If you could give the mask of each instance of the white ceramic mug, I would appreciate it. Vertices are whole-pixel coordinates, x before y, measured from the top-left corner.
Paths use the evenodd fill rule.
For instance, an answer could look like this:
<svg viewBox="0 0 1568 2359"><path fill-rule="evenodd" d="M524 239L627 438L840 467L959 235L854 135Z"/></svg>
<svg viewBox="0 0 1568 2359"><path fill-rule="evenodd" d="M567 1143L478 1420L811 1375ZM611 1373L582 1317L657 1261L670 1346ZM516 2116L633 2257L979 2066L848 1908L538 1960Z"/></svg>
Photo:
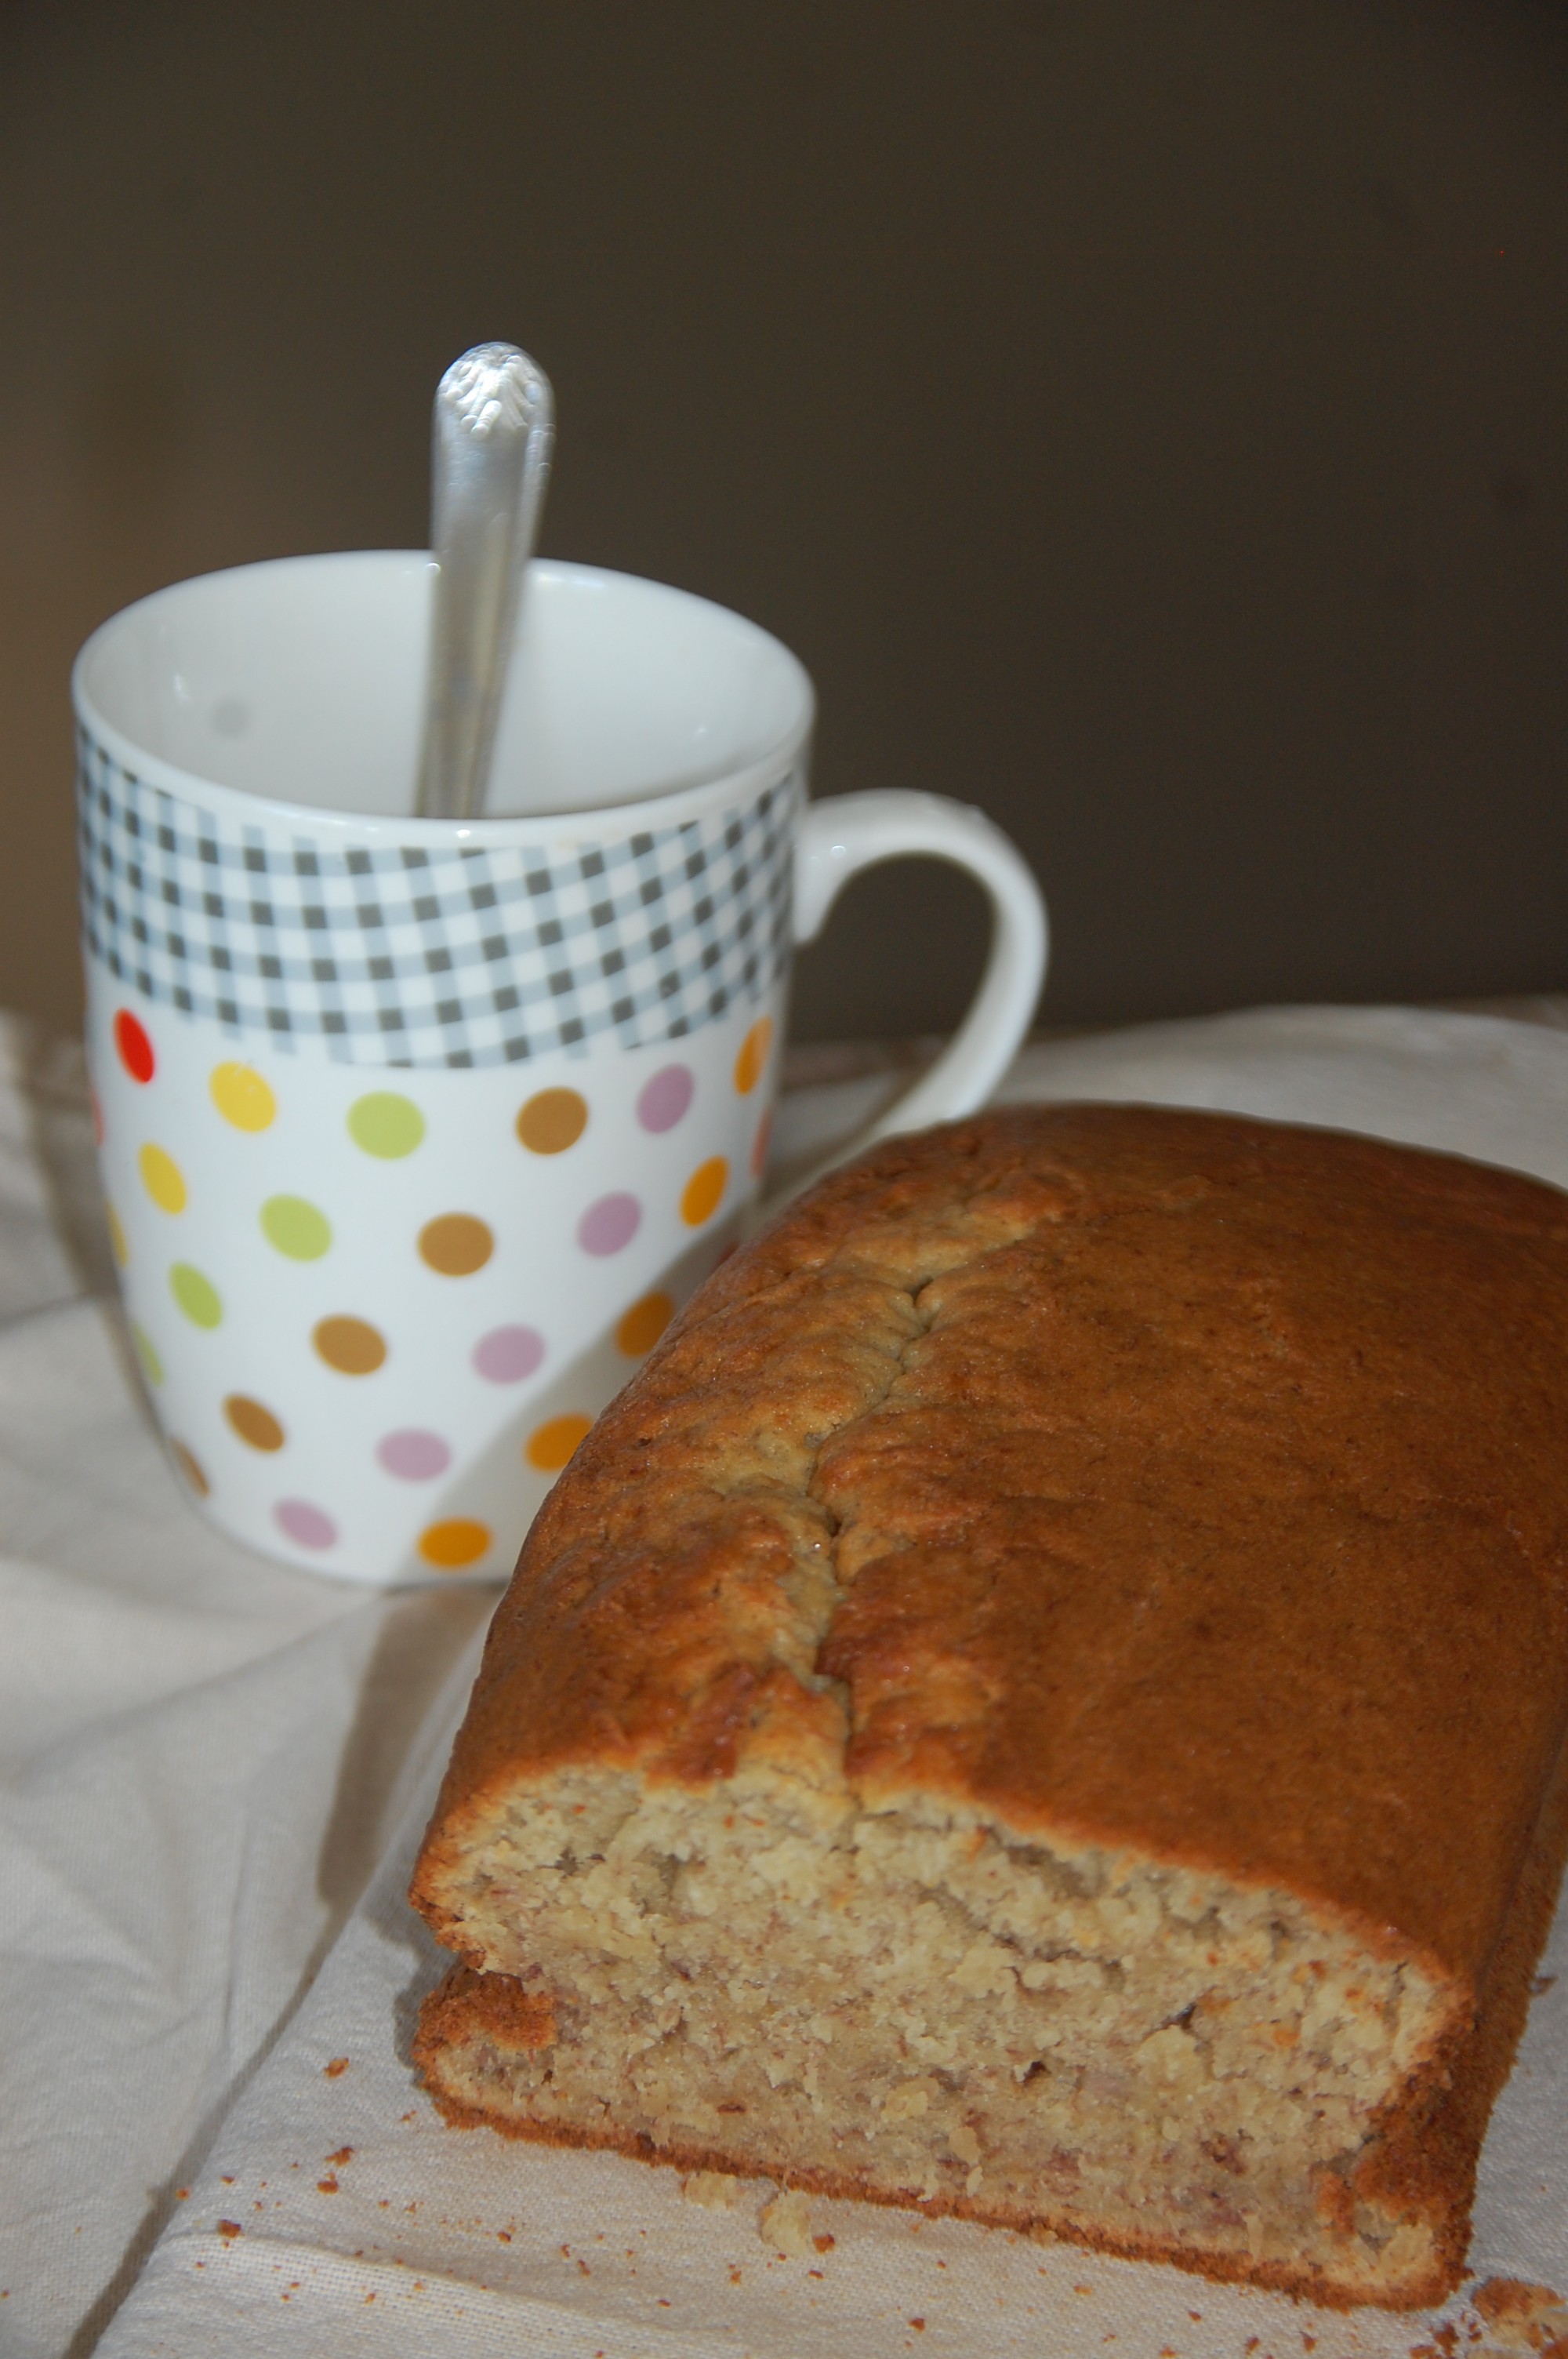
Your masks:
<svg viewBox="0 0 1568 2359"><path fill-rule="evenodd" d="M486 818L468 822L412 818L432 566L424 553L374 552L276 561L178 584L117 614L88 641L74 669L88 1034L109 1215L127 1316L169 1455L203 1511L237 1539L296 1564L373 1582L504 1574L546 1488L590 1423L735 1235L764 1170L793 942L815 933L842 882L865 864L913 851L949 857L982 881L996 912L988 974L956 1041L878 1132L963 1114L989 1093L1031 1019L1044 966L1044 908L1016 851L980 814L925 795L870 794L806 804L812 686L781 644L725 610L663 586L568 564L534 565Z"/></svg>

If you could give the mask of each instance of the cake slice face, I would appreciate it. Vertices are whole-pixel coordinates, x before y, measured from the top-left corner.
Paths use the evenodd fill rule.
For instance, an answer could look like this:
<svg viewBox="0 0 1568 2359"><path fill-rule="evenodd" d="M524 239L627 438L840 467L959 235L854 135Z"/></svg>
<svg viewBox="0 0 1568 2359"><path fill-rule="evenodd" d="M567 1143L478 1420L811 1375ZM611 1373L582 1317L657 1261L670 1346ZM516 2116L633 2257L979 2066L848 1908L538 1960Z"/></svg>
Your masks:
<svg viewBox="0 0 1568 2359"><path fill-rule="evenodd" d="M885 1147L823 1186L711 1279L582 1448L538 1517L496 1623L413 1886L416 1903L463 1964L427 2007L418 2051L430 2087L455 2119L968 2214L1346 2302L1434 2300L1458 2277L1479 2139L1519 2033L1568 1836L1568 1202L1519 1177L1339 1136L1154 1109L1070 1106L988 1118Z"/></svg>
<svg viewBox="0 0 1568 2359"><path fill-rule="evenodd" d="M513 1797L471 1845L458 1903L479 1973L460 1972L427 2009L419 2055L429 2083L448 2109L518 2131L962 2213L1350 2299L1420 2299L1442 2281L1447 2216L1404 2218L1355 2194L1354 2172L1384 2114L1439 2048L1453 1997L1411 1959L1381 1954L1292 1897L1097 1847L1029 1839L930 1797L868 1811L850 1795L763 1769L702 1791L582 1771Z"/></svg>

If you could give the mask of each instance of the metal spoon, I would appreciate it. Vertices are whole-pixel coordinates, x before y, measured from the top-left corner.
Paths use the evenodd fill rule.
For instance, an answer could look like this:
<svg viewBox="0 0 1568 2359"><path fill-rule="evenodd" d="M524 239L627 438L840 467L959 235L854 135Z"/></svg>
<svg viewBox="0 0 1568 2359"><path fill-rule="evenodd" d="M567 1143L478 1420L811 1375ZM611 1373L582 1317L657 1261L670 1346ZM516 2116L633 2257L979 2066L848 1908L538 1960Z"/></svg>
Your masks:
<svg viewBox="0 0 1568 2359"><path fill-rule="evenodd" d="M514 345L494 342L475 347L451 364L440 380L434 404L432 447L432 548L438 570L433 587L429 675L416 808L420 816L465 819L482 811L507 669L513 647L524 571L535 541L554 445L553 398L549 381L532 360Z"/></svg>

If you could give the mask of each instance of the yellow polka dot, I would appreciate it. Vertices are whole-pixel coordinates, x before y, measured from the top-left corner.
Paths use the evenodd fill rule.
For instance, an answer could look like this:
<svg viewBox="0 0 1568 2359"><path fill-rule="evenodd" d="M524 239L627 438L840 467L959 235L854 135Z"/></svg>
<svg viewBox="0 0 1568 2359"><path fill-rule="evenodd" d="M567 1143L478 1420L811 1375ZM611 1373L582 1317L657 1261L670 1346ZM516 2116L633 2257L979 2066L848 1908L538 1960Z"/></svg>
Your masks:
<svg viewBox="0 0 1568 2359"><path fill-rule="evenodd" d="M729 1167L725 1158L716 1157L701 1164L689 1179L682 1194L680 1209L683 1222L694 1227L703 1224L718 1208L728 1181Z"/></svg>
<svg viewBox="0 0 1568 2359"><path fill-rule="evenodd" d="M276 1095L263 1077L251 1067L233 1061L218 1064L210 1077L210 1093L219 1114L234 1127L249 1133L262 1132L272 1125L276 1114Z"/></svg>
<svg viewBox="0 0 1568 2359"><path fill-rule="evenodd" d="M477 1561L489 1549L492 1538L491 1528L481 1521L466 1518L449 1518L427 1527L419 1538L418 1550L427 1561L442 1570L458 1570Z"/></svg>
<svg viewBox="0 0 1568 2359"><path fill-rule="evenodd" d="M187 1187L179 1168L167 1152L156 1145L147 1144L138 1153L138 1166L143 1182L153 1201L167 1213L177 1214L184 1210L188 1200Z"/></svg>
<svg viewBox="0 0 1568 2359"><path fill-rule="evenodd" d="M657 1342L673 1316L675 1306L669 1294L655 1290L633 1305L625 1313L617 1327L616 1339L619 1349L628 1356L640 1356L649 1352Z"/></svg>
<svg viewBox="0 0 1568 2359"><path fill-rule="evenodd" d="M741 1094L749 1094L756 1085L765 1068L772 1038L773 1025L771 1017L763 1016L748 1032L737 1058L733 1076L735 1089Z"/></svg>
<svg viewBox="0 0 1568 2359"><path fill-rule="evenodd" d="M113 1205L105 1202L105 1217L114 1256L117 1266L123 1268L128 1265L129 1250L123 1226Z"/></svg>
<svg viewBox="0 0 1568 2359"><path fill-rule="evenodd" d="M540 1472L557 1473L566 1465L591 1428L592 1419L581 1414L565 1414L551 1419L538 1427L528 1439L524 1453L529 1462Z"/></svg>

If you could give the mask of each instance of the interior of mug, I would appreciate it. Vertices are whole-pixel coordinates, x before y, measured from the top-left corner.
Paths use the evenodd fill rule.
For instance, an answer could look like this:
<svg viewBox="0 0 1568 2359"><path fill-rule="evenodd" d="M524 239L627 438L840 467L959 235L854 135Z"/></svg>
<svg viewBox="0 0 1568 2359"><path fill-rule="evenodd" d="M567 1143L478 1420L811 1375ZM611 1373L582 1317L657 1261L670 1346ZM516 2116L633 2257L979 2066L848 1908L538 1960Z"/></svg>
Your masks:
<svg viewBox="0 0 1568 2359"><path fill-rule="evenodd" d="M433 563L425 552L371 551L277 560L184 582L143 600L108 621L82 650L77 681L89 707L134 747L189 774L240 791L328 810L404 819L413 811L425 691ZM787 649L757 626L706 600L633 577L554 561L531 566L485 816L589 810L662 796L749 768L806 730L813 708L809 679Z"/></svg>

